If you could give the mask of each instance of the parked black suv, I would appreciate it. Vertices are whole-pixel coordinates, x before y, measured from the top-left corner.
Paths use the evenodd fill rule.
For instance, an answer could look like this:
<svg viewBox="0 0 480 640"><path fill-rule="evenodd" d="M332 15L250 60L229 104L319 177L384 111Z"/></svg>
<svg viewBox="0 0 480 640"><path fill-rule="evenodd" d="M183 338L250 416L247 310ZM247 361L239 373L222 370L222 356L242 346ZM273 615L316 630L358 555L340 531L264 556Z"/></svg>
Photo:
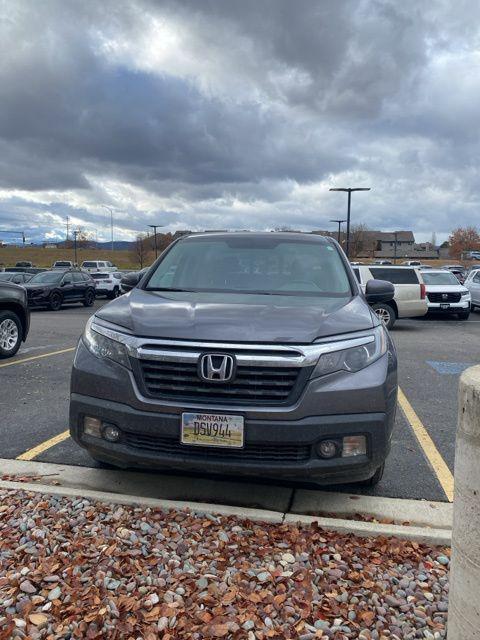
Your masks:
<svg viewBox="0 0 480 640"><path fill-rule="evenodd" d="M35 275L29 282L24 285L27 291L28 299L28 303L30 307L46 307L55 311L59 310L64 303L79 302L83 303L87 307L92 306L95 300L95 282L88 273L77 270L70 270L62 271L56 270L54 271L47 271Z"/></svg>
<svg viewBox="0 0 480 640"><path fill-rule="evenodd" d="M28 333L30 319L27 302L27 296L24 288L20 286L6 282L0 282L0 358L4 358L11 357L17 353L22 341L25 341Z"/></svg>

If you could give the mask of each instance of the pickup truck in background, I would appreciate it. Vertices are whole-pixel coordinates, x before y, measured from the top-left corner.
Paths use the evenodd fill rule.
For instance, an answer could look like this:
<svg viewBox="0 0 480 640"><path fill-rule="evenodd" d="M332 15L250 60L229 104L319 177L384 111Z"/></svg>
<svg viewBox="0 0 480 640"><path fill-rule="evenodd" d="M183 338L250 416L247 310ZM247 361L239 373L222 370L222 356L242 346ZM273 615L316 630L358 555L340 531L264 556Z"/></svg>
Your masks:
<svg viewBox="0 0 480 640"><path fill-rule="evenodd" d="M27 302L27 295L24 287L8 282L0 282L0 359L14 356L27 336L29 329L30 317Z"/></svg>

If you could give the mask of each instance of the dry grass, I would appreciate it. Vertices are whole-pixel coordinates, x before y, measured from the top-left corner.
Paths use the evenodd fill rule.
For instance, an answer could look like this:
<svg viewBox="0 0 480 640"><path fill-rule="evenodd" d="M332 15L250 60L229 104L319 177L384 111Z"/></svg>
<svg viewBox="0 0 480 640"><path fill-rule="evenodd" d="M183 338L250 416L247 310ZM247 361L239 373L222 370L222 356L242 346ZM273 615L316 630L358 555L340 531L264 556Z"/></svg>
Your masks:
<svg viewBox="0 0 480 640"><path fill-rule="evenodd" d="M17 247L10 246L6 247L0 247L0 264L7 266L14 266L17 261L31 261L36 267L51 267L56 260L74 260L74 253L73 249L49 249L37 246ZM124 250L112 251L101 249L77 249L77 260L79 265L85 260L109 260L120 269L138 269L139 265L135 258L133 252ZM145 263L150 264L154 259L153 253Z"/></svg>

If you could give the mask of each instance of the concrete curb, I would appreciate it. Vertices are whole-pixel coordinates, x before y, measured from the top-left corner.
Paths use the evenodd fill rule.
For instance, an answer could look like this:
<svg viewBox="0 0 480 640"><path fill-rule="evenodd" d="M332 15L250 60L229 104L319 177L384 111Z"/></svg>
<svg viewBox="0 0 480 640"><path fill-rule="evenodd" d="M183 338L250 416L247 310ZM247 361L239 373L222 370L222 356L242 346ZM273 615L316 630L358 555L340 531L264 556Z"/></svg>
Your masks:
<svg viewBox="0 0 480 640"><path fill-rule="evenodd" d="M451 542L451 531L444 529L436 529L424 527L411 527L332 518L315 517L257 509L203 503L150 498L92 490L10 481L0 481L0 490L25 491L69 497L80 497L103 502L136 506L156 508L163 510L182 510L187 509L194 513L230 516L249 519L254 521L274 523L301 524L309 525L315 522L322 528L365 537L376 536L391 536L421 542L432 545L444 545L449 546Z"/></svg>

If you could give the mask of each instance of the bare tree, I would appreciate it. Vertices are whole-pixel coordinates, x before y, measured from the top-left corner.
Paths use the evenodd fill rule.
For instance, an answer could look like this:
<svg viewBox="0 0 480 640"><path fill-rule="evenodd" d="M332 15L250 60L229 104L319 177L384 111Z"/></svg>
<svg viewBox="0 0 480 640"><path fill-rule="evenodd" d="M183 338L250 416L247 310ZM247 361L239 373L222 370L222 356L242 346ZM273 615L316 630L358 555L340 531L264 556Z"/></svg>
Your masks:
<svg viewBox="0 0 480 640"><path fill-rule="evenodd" d="M371 252L371 247L369 246L370 240L368 236L368 227L364 224L358 224L356 225L352 225L350 229L350 258L355 259L361 253Z"/></svg>
<svg viewBox="0 0 480 640"><path fill-rule="evenodd" d="M141 269L143 268L144 264L147 260L151 249L147 246L148 242L147 238L145 234L138 234L135 241L134 247L132 252L133 254L134 261L138 263Z"/></svg>

